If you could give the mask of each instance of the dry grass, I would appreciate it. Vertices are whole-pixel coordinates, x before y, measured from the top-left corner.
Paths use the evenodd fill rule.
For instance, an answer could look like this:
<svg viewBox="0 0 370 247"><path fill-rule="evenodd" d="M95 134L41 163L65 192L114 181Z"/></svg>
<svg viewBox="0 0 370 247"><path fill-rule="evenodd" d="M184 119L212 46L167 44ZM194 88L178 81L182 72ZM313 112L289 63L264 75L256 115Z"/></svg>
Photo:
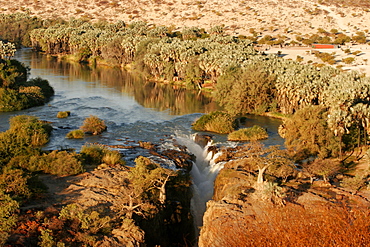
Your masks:
<svg viewBox="0 0 370 247"><path fill-rule="evenodd" d="M219 234L220 238L216 241L222 245L218 246L278 246L282 247L289 246L352 246L370 246L370 216L368 212L362 211L352 208L348 208L344 206L319 206L307 210L302 207L295 205L290 205L289 207L277 208L273 208L267 212L253 220L249 218L241 219L236 227L234 224L227 234Z"/></svg>

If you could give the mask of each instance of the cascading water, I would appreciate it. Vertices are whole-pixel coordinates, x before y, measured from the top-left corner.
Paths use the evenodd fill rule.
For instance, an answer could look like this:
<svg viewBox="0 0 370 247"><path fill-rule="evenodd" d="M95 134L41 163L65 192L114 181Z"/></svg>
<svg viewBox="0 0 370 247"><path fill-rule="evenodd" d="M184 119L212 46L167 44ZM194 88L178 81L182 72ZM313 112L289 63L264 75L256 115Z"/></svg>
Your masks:
<svg viewBox="0 0 370 247"><path fill-rule="evenodd" d="M194 162L192 170L191 169L193 196L191 203L192 211L197 234L199 233L199 229L203 224L203 215L206 209L206 204L208 200L212 199L214 188L214 182L218 172L223 168L224 162L216 163L214 162L221 153L212 154L212 152L208 152L208 148L211 144L211 141L203 148L199 145L191 138L178 137L177 140L180 144L186 146L190 152L196 156L196 162Z"/></svg>

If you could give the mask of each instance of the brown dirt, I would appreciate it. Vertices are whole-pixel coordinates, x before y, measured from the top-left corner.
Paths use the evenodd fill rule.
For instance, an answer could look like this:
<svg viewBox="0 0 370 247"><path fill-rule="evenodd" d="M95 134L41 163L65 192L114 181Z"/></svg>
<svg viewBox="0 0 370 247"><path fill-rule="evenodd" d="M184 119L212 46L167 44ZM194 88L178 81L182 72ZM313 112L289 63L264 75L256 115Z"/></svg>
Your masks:
<svg viewBox="0 0 370 247"><path fill-rule="evenodd" d="M56 206L56 207L71 203L76 200L79 194L79 190L74 190L71 186L79 182L86 177L87 173L85 173L75 176L57 176L45 174L39 176L39 178L44 184L48 189L46 193L45 193L40 197L34 200L22 207L24 210L36 208L47 208L51 206Z"/></svg>

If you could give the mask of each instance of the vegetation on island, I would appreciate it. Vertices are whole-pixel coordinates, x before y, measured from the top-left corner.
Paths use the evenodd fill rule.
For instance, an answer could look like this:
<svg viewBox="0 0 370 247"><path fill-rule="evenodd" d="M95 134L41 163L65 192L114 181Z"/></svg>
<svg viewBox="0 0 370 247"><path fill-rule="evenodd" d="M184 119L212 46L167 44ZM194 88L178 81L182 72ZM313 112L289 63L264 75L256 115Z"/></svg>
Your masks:
<svg viewBox="0 0 370 247"><path fill-rule="evenodd" d="M57 118L66 118L70 116L70 111L61 111L57 113Z"/></svg>
<svg viewBox="0 0 370 247"><path fill-rule="evenodd" d="M0 40L0 112L5 111L15 111L45 104L54 94L54 91L47 81L40 78L33 78L28 80L29 70L26 66L18 61L11 59L14 55L15 51L15 46L10 43L4 43Z"/></svg>
<svg viewBox="0 0 370 247"><path fill-rule="evenodd" d="M232 132L228 135L228 140L233 141L254 141L266 139L268 138L268 134L265 128L262 127L257 125L252 126L254 127L246 128L242 128Z"/></svg>
<svg viewBox="0 0 370 247"><path fill-rule="evenodd" d="M104 121L96 116L92 115L88 116L90 117L85 118L85 119L82 126L79 128L86 133L90 133L94 135L96 135L100 134L107 129L107 127Z"/></svg>
<svg viewBox="0 0 370 247"><path fill-rule="evenodd" d="M229 114L225 112L224 112L216 111L218 112L213 112L209 114L206 114L202 116L197 120L194 122L192 128L197 131L206 131L218 133L223 134L227 134L233 131L237 126L235 118L233 117Z"/></svg>
<svg viewBox="0 0 370 247"><path fill-rule="evenodd" d="M83 130L77 129L79 130L71 130L71 131L67 133L66 138L73 139L80 139L84 138L85 134Z"/></svg>
<svg viewBox="0 0 370 247"><path fill-rule="evenodd" d="M119 164L123 165L126 163L122 160L122 156L117 150L113 150L106 147L102 145L96 144L86 144L81 147L80 153L85 163L95 167L103 163L109 165L115 165Z"/></svg>

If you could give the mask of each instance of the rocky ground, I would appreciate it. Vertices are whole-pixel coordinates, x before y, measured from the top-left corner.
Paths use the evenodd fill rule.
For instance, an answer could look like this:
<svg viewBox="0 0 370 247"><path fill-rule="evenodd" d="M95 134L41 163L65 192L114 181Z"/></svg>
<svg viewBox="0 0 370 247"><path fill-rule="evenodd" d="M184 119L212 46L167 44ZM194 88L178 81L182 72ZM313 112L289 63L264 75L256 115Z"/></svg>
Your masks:
<svg viewBox="0 0 370 247"><path fill-rule="evenodd" d="M200 234L199 247L239 246L369 246L370 240L366 237L369 217L368 210L370 203L370 195L368 190L357 191L337 186L339 176L328 183L320 179L316 180L311 184L307 174L299 174L296 178L281 184L265 181L261 187L256 182L256 174L247 169L246 163L241 159L236 159L235 156L239 156L242 151L233 149L227 156L229 160L216 178L213 199L208 202ZM369 170L369 164L366 159L359 168Z"/></svg>

